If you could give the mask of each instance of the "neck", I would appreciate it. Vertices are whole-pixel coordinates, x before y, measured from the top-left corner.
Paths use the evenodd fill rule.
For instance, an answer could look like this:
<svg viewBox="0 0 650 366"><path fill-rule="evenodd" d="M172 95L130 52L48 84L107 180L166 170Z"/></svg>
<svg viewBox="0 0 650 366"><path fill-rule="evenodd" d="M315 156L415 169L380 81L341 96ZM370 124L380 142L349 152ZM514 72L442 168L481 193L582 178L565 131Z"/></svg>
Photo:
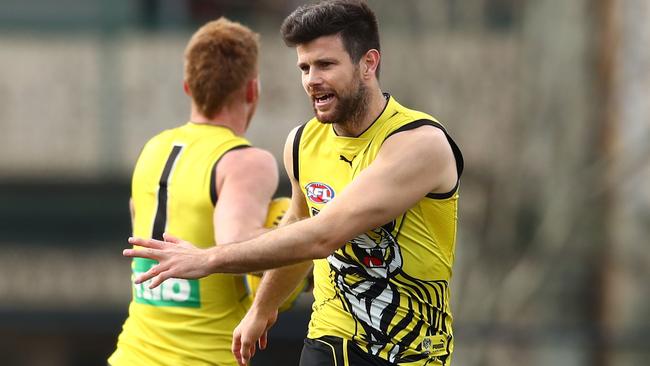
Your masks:
<svg viewBox="0 0 650 366"><path fill-rule="evenodd" d="M200 112L194 103L192 103L190 118L191 123L219 126L225 127L231 130L238 136L243 136L247 130L248 124L248 120L245 106L241 103L225 106L216 114L212 118L207 117Z"/></svg>
<svg viewBox="0 0 650 366"><path fill-rule="evenodd" d="M348 120L342 123L337 123L333 124L334 130L338 136L355 137L360 135L369 128L369 127L380 115L384 109L387 101L379 87L373 89L373 91L368 94L367 108L365 114L354 120Z"/></svg>

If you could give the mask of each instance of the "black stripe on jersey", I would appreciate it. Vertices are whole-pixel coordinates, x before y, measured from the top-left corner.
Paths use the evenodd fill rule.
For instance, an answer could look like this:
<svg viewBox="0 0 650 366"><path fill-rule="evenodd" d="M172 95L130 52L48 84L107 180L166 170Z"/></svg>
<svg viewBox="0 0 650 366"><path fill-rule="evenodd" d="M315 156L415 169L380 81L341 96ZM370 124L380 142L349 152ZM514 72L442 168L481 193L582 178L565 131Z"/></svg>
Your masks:
<svg viewBox="0 0 650 366"><path fill-rule="evenodd" d="M299 182L299 158L300 144L301 136L306 125L306 123L298 128L294 137L293 146L293 175L297 182Z"/></svg>
<svg viewBox="0 0 650 366"><path fill-rule="evenodd" d="M231 148L223 153L217 160L213 165L211 172L210 179L210 196L213 207L216 203L218 198L217 194L216 179L216 173L217 165L222 158L229 152L240 149L252 147L251 145L243 144Z"/></svg>
<svg viewBox="0 0 650 366"><path fill-rule="evenodd" d="M340 293L339 288L337 283L337 279L338 271L331 266L330 267L329 280L334 287L335 291L333 298L326 299L321 303L323 304L331 300L338 299L340 302L342 307L346 312L351 313L351 306L347 302L344 295ZM335 251L332 255L339 260L344 262L348 262L350 260L347 257L336 252ZM352 273L350 272L345 272L345 274ZM355 327L357 322L355 318ZM355 328L355 333L355 335L357 331Z"/></svg>
<svg viewBox="0 0 650 366"><path fill-rule="evenodd" d="M418 128L422 126L428 125L433 126L442 130L445 131L442 125L432 120L420 119L421 120L416 120L408 123L396 129L386 136L386 139L395 134L406 131Z"/></svg>
<svg viewBox="0 0 650 366"><path fill-rule="evenodd" d="M438 287L439 283L438 282L434 282L434 284L430 286L433 287L435 291L434 292L436 296L436 308L443 310L445 309L443 308L444 302L444 287L442 286Z"/></svg>
<svg viewBox="0 0 650 366"><path fill-rule="evenodd" d="M459 185L460 178L464 169L464 161L462 153L459 147L447 132L443 126L439 123L431 120L421 119L406 124L391 132L386 138L386 139L395 134L401 132L414 129L422 126L429 125L438 128L443 131L449 143L455 158L458 178L455 186L451 191L444 193L428 193L426 197L434 199L444 199L452 197L457 190Z"/></svg>
<svg viewBox="0 0 650 366"><path fill-rule="evenodd" d="M433 302L429 293L429 289L421 283L422 281L416 279L407 275L407 274L402 272L401 274L405 279L401 280L399 279L395 279L399 282L405 287L407 287L413 292L414 292L417 298L428 303Z"/></svg>
<svg viewBox="0 0 650 366"><path fill-rule="evenodd" d="M174 145L165 165L159 181L158 200L158 204L152 231L152 239L163 240L163 234L165 229L167 218L167 212L168 180L175 162L183 147L179 145Z"/></svg>
<svg viewBox="0 0 650 366"><path fill-rule="evenodd" d="M352 137L357 138L361 137L365 132L366 132L374 125L376 121L380 119L384 113L389 103L390 99L390 94L385 92L384 91L383 95L386 102L382 110L372 123L371 123L361 132L355 136ZM395 111L388 119L389 119L399 113L399 111ZM333 127L332 126L332 130L336 136L340 136L339 135Z"/></svg>
<svg viewBox="0 0 650 366"><path fill-rule="evenodd" d="M409 311L388 333L388 337L393 340L396 340L396 335L401 331L405 329L411 322L414 316L414 311ZM413 305L411 297L407 297L408 304L408 308L411 309L413 308ZM389 328L387 325L385 329Z"/></svg>
<svg viewBox="0 0 650 366"><path fill-rule="evenodd" d="M448 287L448 283L445 281L433 281L433 284L429 283L433 288L436 296L436 310L434 326L436 330L441 331L447 334L448 331L445 320L446 316L445 310L446 306L445 299L446 288Z"/></svg>
<svg viewBox="0 0 650 366"><path fill-rule="evenodd" d="M401 331L405 329L408 325L412 323L414 318L413 313L423 313L422 304L420 304L418 310L409 312L408 317L403 318L393 329L391 333L391 338L395 340L397 345L398 345L402 348L402 352L400 352L398 357L395 361L399 363L406 361L412 362L426 358L427 356L423 354L419 354L405 357L401 356L404 348L412 348L419 349L420 345L413 345L413 343L418 337L425 322L422 318L418 320L409 332L398 340L396 335ZM412 299L408 297L409 309L413 309Z"/></svg>
<svg viewBox="0 0 650 366"><path fill-rule="evenodd" d="M384 97L386 100L384 107L381 112L373 122L363 131L354 137L356 138L360 137L366 132L374 125L377 120L379 120L384 113L389 103L389 101L390 95L387 93L383 93ZM388 118L388 120L400 112L396 111ZM333 130L337 136L336 132L333 128Z"/></svg>
<svg viewBox="0 0 650 366"><path fill-rule="evenodd" d="M400 303L400 295L398 291L393 291L393 295L390 303L384 308L383 313L380 320L380 330L388 330L391 323L397 314L398 307ZM387 335L389 338L381 341L389 342L390 340L390 331Z"/></svg>
<svg viewBox="0 0 650 366"><path fill-rule="evenodd" d="M449 192L443 193L434 193L430 192L425 196L432 199L446 199L452 197L458 188L459 184L459 183L458 179L455 185Z"/></svg>
<svg viewBox="0 0 650 366"><path fill-rule="evenodd" d="M431 281L425 281L416 279L402 272L403 279L396 278L395 280L399 283L415 292L415 295L426 303L432 304L434 308L430 309L434 312L435 319L431 317L431 313L427 317L431 320L431 324L437 329L441 329L446 332L446 325L440 322L438 313L444 314L445 304L445 291L448 286L447 282L443 280ZM435 304L433 304L434 299L430 295L432 292L435 297Z"/></svg>
<svg viewBox="0 0 650 366"><path fill-rule="evenodd" d="M394 236L396 242L398 242L398 238L401 232L402 227L404 224L407 213L408 215L408 210L407 212L403 214L400 222L399 227L396 232Z"/></svg>
<svg viewBox="0 0 650 366"><path fill-rule="evenodd" d="M453 342L453 335L450 334L448 337L447 342L447 349L446 347L447 354L440 357L440 359L442 362L443 366L446 365L448 360L451 355L451 345Z"/></svg>
<svg viewBox="0 0 650 366"><path fill-rule="evenodd" d="M410 296L406 298L408 302L407 306L409 310L406 316L403 318L389 331L388 336L395 341L398 333L406 329L410 326L412 328L396 343L405 348L412 347L417 348L419 345L412 345L425 325L430 324L428 327L433 326L431 312L438 312L429 305L431 299L428 295L428 291L425 287L426 282L416 280L403 273L400 274L406 278L400 279L399 276L394 279L397 283L401 283L404 287L409 289L415 293L415 297ZM416 320L414 314L421 314ZM414 303L413 299L420 299Z"/></svg>
<svg viewBox="0 0 650 366"><path fill-rule="evenodd" d="M433 298L430 296L431 292L435 295L435 308L441 310L439 311L444 311L444 304L445 294L444 287L441 283L441 281L435 281L431 282L427 281L422 284L423 288L425 284L434 290L432 291L427 291L427 300L431 303L433 303ZM444 283L446 282L442 281L444 285Z"/></svg>

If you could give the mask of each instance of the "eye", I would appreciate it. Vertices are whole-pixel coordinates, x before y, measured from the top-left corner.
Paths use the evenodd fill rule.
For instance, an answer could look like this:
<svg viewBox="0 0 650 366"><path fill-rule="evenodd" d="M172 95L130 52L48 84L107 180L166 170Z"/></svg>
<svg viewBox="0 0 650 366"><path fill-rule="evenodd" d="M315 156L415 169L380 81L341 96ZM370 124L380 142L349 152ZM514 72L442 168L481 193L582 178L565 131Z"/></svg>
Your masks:
<svg viewBox="0 0 650 366"><path fill-rule="evenodd" d="M302 64L298 66L300 70L301 70L303 74L308 74L309 70L309 66L305 64Z"/></svg>
<svg viewBox="0 0 650 366"><path fill-rule="evenodd" d="M319 68L324 69L326 69L330 67L330 66L334 64L331 62L323 61L318 63Z"/></svg>

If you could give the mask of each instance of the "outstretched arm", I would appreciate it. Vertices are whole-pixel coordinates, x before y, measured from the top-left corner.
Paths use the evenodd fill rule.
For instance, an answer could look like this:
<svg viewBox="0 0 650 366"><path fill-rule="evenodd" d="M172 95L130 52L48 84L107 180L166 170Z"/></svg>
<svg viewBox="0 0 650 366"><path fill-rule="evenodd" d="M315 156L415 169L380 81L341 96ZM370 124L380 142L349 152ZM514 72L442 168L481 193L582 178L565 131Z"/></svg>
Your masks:
<svg viewBox="0 0 650 366"><path fill-rule="evenodd" d="M240 242L259 235L266 231L264 226L270 201L278 186L278 174L276 161L272 154L264 150L254 147L247 147L242 149L235 149L224 154L215 167L215 189L217 193L217 199L213 214L214 238L216 243ZM169 242L178 243L180 248L186 249L190 253L202 253L190 243L182 241L166 232L162 237ZM208 272L202 271L203 266L199 265L195 268L189 268L188 276L195 278L207 276ZM135 216L132 200L130 201L131 217ZM157 243L164 242L152 240ZM183 260L189 256L184 255Z"/></svg>
<svg viewBox="0 0 650 366"><path fill-rule="evenodd" d="M387 223L413 206L429 192L445 192L451 190L456 184L457 175L452 150L443 132L431 126L423 126L418 128L393 135L385 141L374 162L364 170L338 195L324 207L318 215L272 231L245 242L219 246L198 252L186 249L189 244L185 242L180 246L174 243L134 238L129 239L129 243L147 247L142 250L124 250L124 256L138 256L158 260L159 264L138 278L137 282L156 277L152 283L153 288L167 278L174 277L186 278L199 273L240 273L270 269L306 261L312 259L327 257L347 241L364 232ZM203 267L197 272L196 266Z"/></svg>

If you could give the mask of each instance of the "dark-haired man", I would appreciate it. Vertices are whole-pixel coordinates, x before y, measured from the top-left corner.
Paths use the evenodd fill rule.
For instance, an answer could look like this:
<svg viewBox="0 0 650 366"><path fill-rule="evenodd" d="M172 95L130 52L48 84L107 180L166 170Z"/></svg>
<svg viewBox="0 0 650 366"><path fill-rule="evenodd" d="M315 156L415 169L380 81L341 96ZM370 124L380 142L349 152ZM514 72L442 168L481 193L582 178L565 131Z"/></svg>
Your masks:
<svg viewBox="0 0 650 366"><path fill-rule="evenodd" d="M438 122L430 115L403 107L391 96L382 92L378 80L380 57L378 27L374 14L363 1L339 0L303 6L294 11L282 24L282 34L286 44L296 48L303 86L311 101L316 117L291 132L285 145L284 163L292 184L292 202L288 214L294 223L249 241L203 250L177 238L167 237L167 242L131 238L129 242L148 247L145 251L125 250L125 255L158 259L161 263L137 280L153 279L153 286L170 277L200 277L212 272L238 272L276 268L265 275L253 306L233 334L233 352L243 366L255 352L255 342L266 348L266 332L276 319L278 305L313 265L315 299L308 333L301 357L301 365L449 365L453 348L449 285L454 257L459 179L464 165L460 150Z"/></svg>

